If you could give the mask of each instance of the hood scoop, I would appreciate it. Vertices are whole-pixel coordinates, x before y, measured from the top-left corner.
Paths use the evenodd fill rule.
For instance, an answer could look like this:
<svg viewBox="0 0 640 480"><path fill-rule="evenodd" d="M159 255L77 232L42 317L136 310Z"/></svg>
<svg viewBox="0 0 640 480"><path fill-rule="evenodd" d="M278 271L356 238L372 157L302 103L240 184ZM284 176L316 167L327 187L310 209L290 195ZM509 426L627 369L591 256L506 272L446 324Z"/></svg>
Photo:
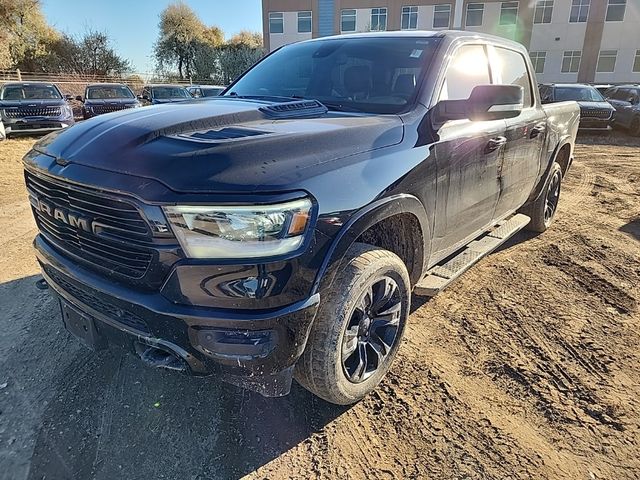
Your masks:
<svg viewBox="0 0 640 480"><path fill-rule="evenodd" d="M177 138L206 143L223 143L240 140L253 137L272 134L272 132L254 129L239 127L223 127L225 128L214 130L200 131L187 134L179 134L174 136Z"/></svg>
<svg viewBox="0 0 640 480"><path fill-rule="evenodd" d="M280 103L262 107L259 110L271 118L281 119L306 117L324 115L328 111L327 107L317 100L301 100L292 102Z"/></svg>

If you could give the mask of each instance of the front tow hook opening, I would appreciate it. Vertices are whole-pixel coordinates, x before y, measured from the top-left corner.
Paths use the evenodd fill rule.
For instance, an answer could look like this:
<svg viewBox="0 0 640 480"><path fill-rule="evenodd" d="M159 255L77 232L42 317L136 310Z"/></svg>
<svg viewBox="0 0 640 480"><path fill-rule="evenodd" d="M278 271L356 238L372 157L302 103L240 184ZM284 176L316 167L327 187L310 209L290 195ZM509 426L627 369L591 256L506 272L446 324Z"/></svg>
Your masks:
<svg viewBox="0 0 640 480"><path fill-rule="evenodd" d="M135 342L134 347L136 352L143 362L147 365L154 368L159 368L183 372L188 371L184 361L179 357L177 355L165 350L139 342Z"/></svg>

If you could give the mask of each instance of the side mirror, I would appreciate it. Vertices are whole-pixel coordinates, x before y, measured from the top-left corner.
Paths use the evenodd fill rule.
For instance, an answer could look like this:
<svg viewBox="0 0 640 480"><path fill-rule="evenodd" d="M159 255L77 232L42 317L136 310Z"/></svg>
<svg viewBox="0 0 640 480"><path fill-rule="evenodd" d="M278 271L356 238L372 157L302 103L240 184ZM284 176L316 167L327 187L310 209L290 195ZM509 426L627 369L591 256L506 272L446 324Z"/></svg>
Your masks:
<svg viewBox="0 0 640 480"><path fill-rule="evenodd" d="M66 101L71 101L75 98L73 96L69 94L65 94L64 97Z"/></svg>
<svg viewBox="0 0 640 480"><path fill-rule="evenodd" d="M444 124L447 120L469 119L473 121L483 121L498 120L516 117L520 114L523 108L523 87L516 85L481 85L474 87L469 98L465 100L445 100L438 102L434 108L434 126Z"/></svg>
<svg viewBox="0 0 640 480"><path fill-rule="evenodd" d="M147 95L143 95L142 98L143 100L148 101L150 102L151 100L149 96Z"/></svg>
<svg viewBox="0 0 640 480"><path fill-rule="evenodd" d="M82 96L79 96L79 95L75 97L75 100L80 101L78 102L83 102L83 100Z"/></svg>
<svg viewBox="0 0 640 480"><path fill-rule="evenodd" d="M634 96L630 96L626 101L632 105L634 105L638 104L638 98Z"/></svg>

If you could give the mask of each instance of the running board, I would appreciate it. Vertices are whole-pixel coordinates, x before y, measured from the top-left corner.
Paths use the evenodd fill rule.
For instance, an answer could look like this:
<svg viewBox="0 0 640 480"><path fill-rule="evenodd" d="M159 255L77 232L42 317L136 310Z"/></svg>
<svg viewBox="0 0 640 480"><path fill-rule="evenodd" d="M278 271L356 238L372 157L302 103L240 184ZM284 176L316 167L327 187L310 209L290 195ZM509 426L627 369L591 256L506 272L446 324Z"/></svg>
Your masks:
<svg viewBox="0 0 640 480"><path fill-rule="evenodd" d="M430 297L434 296L450 284L481 259L492 252L529 223L531 217L521 214L515 214L497 224L490 230L468 244L453 257L449 257L427 271L426 276L413 288L416 294Z"/></svg>

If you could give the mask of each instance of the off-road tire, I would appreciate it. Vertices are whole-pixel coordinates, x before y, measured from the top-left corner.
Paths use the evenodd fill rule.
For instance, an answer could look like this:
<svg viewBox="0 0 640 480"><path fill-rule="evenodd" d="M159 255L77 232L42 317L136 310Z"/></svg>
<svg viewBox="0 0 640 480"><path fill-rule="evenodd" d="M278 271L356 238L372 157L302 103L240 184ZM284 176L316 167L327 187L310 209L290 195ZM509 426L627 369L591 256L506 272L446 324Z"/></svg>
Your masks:
<svg viewBox="0 0 640 480"><path fill-rule="evenodd" d="M303 354L294 369L294 377L298 383L317 396L331 403L342 405L352 404L360 400L377 386L388 371L400 345L409 313L411 285L406 266L400 258L393 253L368 244L356 243L349 249L327 294L322 299ZM397 284L401 307L396 337L385 359L369 377L359 383L351 382L343 369L342 348L345 333L356 307L367 287L385 277L390 278Z"/></svg>
<svg viewBox="0 0 640 480"><path fill-rule="evenodd" d="M531 220L525 228L530 231L541 233L547 230L551 225L554 219L557 208L557 202L550 218L545 215L550 186L555 178L558 183L558 200L560 194L563 174L561 166L555 161L551 167L539 196L531 203L521 209L521 213L529 216Z"/></svg>

